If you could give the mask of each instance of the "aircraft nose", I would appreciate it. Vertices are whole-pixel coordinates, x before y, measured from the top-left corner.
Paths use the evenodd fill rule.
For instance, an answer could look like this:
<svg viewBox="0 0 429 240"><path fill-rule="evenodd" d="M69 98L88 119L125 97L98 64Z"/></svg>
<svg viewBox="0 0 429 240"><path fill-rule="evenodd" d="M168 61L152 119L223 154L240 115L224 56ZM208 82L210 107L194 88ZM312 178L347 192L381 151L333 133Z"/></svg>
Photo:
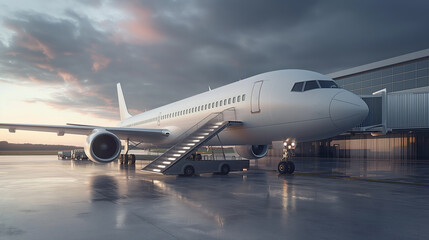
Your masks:
<svg viewBox="0 0 429 240"><path fill-rule="evenodd" d="M333 97L330 106L330 115L331 119L336 127L344 131L350 130L351 128L355 127L359 124L365 119L368 114L369 110L367 104L358 96L348 91L344 91L339 93Z"/></svg>

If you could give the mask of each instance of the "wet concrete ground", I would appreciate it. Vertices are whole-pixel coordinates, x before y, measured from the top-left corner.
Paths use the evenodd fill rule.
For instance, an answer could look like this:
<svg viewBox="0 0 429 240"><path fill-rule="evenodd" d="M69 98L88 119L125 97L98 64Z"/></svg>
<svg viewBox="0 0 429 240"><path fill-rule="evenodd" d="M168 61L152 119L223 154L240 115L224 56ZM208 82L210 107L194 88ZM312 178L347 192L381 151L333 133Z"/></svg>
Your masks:
<svg viewBox="0 0 429 240"><path fill-rule="evenodd" d="M292 176L279 176L274 171L252 170L223 176L207 174L191 178L150 174L138 170L144 165L139 161L135 167L122 168L117 164L98 165L87 162L61 161L54 156L0 156L0 239L208 239L427 239L429 235L429 161L414 162L400 161L374 161L322 159L296 159L297 173Z"/></svg>

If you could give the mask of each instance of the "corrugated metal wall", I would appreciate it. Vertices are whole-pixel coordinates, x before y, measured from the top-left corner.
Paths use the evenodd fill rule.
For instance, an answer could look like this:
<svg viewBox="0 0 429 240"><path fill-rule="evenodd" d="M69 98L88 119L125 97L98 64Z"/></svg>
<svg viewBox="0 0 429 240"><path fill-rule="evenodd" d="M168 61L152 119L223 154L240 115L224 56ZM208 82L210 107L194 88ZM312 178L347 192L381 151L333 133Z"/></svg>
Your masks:
<svg viewBox="0 0 429 240"><path fill-rule="evenodd" d="M387 127L393 129L402 129L425 128L429 128L429 93L396 93L394 94L388 94L387 101Z"/></svg>

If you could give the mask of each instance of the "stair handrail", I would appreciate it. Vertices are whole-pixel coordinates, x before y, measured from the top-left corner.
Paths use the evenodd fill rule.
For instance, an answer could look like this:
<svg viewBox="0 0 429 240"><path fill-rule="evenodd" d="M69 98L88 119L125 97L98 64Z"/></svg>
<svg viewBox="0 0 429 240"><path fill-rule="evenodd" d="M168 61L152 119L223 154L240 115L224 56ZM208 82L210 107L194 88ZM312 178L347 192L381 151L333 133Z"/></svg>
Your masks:
<svg viewBox="0 0 429 240"><path fill-rule="evenodd" d="M222 115L222 119L221 117L220 121L224 121L223 114L224 112L229 111L235 111L235 107L231 107L226 109L225 109L220 112L216 112L212 113L205 117L200 121L191 127L179 136L178 136L177 140L178 139L177 143L175 144L170 148L167 151L173 148L181 142L181 140L182 140L191 134L202 126L206 124L217 117L221 115ZM213 115L214 115L216 116L212 116ZM211 115L212 117L210 118Z"/></svg>
<svg viewBox="0 0 429 240"><path fill-rule="evenodd" d="M235 113L235 107L232 107L225 109L220 112L216 112L212 113L205 117L200 121L191 127L183 133L176 139L178 139L177 143L172 146L169 148L162 154L153 160L152 163L156 161L161 157L162 157L164 153L168 152L174 148L179 144L181 143L181 141L191 134L205 124L206 124L214 119L219 116L222 115L222 119L219 121L223 121L224 120L223 115L224 112L229 111L234 111ZM148 167L150 165L149 163Z"/></svg>

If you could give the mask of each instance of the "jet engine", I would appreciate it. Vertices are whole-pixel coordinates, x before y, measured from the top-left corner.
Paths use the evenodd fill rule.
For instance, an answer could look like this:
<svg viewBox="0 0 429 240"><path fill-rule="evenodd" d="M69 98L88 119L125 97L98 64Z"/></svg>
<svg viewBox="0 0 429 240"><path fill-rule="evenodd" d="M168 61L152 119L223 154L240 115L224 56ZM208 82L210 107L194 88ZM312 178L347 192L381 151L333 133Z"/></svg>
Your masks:
<svg viewBox="0 0 429 240"><path fill-rule="evenodd" d="M89 159L95 162L103 163L107 163L117 159L121 152L121 143L119 138L114 134L103 129L96 129L86 138L86 144L84 148L85 152Z"/></svg>
<svg viewBox="0 0 429 240"><path fill-rule="evenodd" d="M264 157L268 152L268 145L244 145L240 146L235 146L234 148L235 150L241 157L249 159L256 159Z"/></svg>

